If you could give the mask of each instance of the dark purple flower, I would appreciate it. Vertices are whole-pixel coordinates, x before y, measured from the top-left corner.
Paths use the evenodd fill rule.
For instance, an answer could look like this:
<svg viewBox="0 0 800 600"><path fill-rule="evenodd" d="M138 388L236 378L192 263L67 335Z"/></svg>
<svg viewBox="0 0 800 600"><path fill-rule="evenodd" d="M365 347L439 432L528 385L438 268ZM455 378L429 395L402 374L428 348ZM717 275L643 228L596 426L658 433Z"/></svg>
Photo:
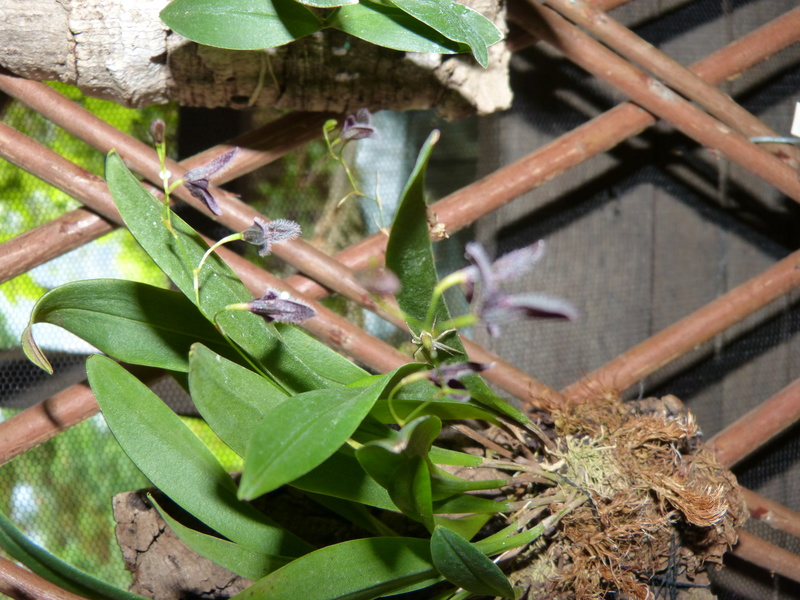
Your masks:
<svg viewBox="0 0 800 600"><path fill-rule="evenodd" d="M259 217L255 217L253 226L245 230L241 233L242 239L247 242L254 245L260 246L258 254L263 257L271 254L271 244L291 240L296 238L300 235L301 231L299 224L294 221L286 219L276 219L271 221L267 221Z"/></svg>
<svg viewBox="0 0 800 600"><path fill-rule="evenodd" d="M456 390L466 390L466 386L460 381L462 378L488 369L492 367L493 363L486 364L473 362L463 362L452 364L445 364L426 372L428 380L438 387L445 387ZM469 400L469 394L449 394L454 398L460 400Z"/></svg>
<svg viewBox="0 0 800 600"><path fill-rule="evenodd" d="M571 304L561 299L537 294L509 294L499 287L498 282L521 275L540 259L544 251L543 241L532 246L515 251L506 255L492 264L482 246L477 243L468 243L466 247L466 255L474 265L465 269L467 294L471 303L474 299L474 284L480 284L480 296L475 310L479 318L485 325L491 336L497 338L500 333L500 325L524 318L548 318L576 320L579 314Z"/></svg>
<svg viewBox="0 0 800 600"><path fill-rule="evenodd" d="M290 323L298 323L316 316L316 311L305 303L292 297L289 293L272 289L267 289L265 295L247 303L248 310L263 317L270 322L274 321Z"/></svg>
<svg viewBox="0 0 800 600"><path fill-rule="evenodd" d="M371 121L372 115L368 109L364 108L358 110L356 114L346 117L339 135L340 139L344 142L366 138L372 136L376 131L375 127L371 125Z"/></svg>
<svg viewBox="0 0 800 600"><path fill-rule="evenodd" d="M225 167L237 152L238 148L233 149L219 156L206 165L189 170L183 177L185 185L193 196L204 203L213 214L220 215L221 211L216 201L208 190L210 183L210 178Z"/></svg>

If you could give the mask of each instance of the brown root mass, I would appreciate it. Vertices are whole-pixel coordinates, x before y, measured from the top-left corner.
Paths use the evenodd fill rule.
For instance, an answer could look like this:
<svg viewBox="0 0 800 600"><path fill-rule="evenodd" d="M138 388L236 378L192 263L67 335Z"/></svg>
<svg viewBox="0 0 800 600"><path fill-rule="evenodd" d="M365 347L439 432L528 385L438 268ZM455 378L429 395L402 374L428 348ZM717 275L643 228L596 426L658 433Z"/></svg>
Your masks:
<svg viewBox="0 0 800 600"><path fill-rule="evenodd" d="M651 399L625 404L614 394L605 394L588 403L571 404L552 413L556 442L565 465L557 471L564 481L551 491L554 498L574 495L575 487L587 496L587 502L565 515L546 549L528 552L526 557L518 557L512 580L528 589L528 598L557 598L596 599L615 591L621 597L644 599L653 597L647 584L651 578L693 580L706 563L720 563L724 553L737 541L736 529L746 520L746 510L735 479L700 442L697 423L676 398ZM564 504L553 501L550 512L558 512Z"/></svg>

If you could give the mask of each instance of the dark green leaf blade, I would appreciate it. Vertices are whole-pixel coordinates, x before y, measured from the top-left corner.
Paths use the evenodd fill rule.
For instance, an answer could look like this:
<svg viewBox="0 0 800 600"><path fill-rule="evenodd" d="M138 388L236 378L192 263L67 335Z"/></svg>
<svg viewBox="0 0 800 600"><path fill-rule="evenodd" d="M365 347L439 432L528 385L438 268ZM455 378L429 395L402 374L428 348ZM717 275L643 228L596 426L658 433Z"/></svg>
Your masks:
<svg viewBox="0 0 800 600"><path fill-rule="evenodd" d="M182 372L188 372L188 351L192 343L200 341L229 356L235 356L235 352L219 333L181 293L141 283L115 279L99 279L71 282L50 291L40 298L31 314L29 327L35 323L50 323L64 328L104 352L124 362Z"/></svg>
<svg viewBox="0 0 800 600"><path fill-rule="evenodd" d="M333 8L341 6L357 4L359 0L296 0L304 5L311 6L317 8Z"/></svg>
<svg viewBox="0 0 800 600"><path fill-rule="evenodd" d="M502 39L502 34L489 20L479 13L453 0L390 0L390 2L453 41L465 44L470 48L477 61L485 68L488 66L488 47Z"/></svg>
<svg viewBox="0 0 800 600"><path fill-rule="evenodd" d="M174 31L195 42L227 49L250 50L280 46L315 32L320 28L321 22L309 9L292 0L260 0L256 3L249 0L173 0L160 14L161 19Z"/></svg>
<svg viewBox="0 0 800 600"><path fill-rule="evenodd" d="M290 402L284 402L273 409L257 429L249 446L239 492L241 498L253 498L272 490L307 473L331 456L356 430L386 387L395 379L397 374L406 371L408 367L401 367L393 372L383 376L373 385L363 388L343 388L331 390L317 390L294 396Z"/></svg>
<svg viewBox="0 0 800 600"><path fill-rule="evenodd" d="M106 357L96 355L87 359L87 376L109 426L125 452L149 480L180 506L219 533L239 544L266 554L282 556L297 556L311 550L311 546L278 526L248 504L237 500L235 483L210 451L155 394L119 365Z"/></svg>
<svg viewBox="0 0 800 600"><path fill-rule="evenodd" d="M290 397L271 381L249 369L227 360L201 344L192 346L189 363L189 387L192 398L200 413L215 433L232 449L243 458L246 454L247 445L256 428L268 412Z"/></svg>
<svg viewBox="0 0 800 600"><path fill-rule="evenodd" d="M362 0L357 4L342 7L326 22L326 26L339 30L374 44L403 51L444 54L458 53L468 51L468 46L453 41L404 11L392 6L368 0Z"/></svg>
<svg viewBox="0 0 800 600"><path fill-rule="evenodd" d="M235 596L235 600L369 600L386 595L426 587L440 580L440 576L433 567L427 540L399 537L379 538L353 540L326 547L306 555L262 579Z"/></svg>
<svg viewBox="0 0 800 600"><path fill-rule="evenodd" d="M147 495L149 500L157 510L166 523L183 542L197 553L241 576L253 580L257 580L291 562L292 558L264 554L229 541L199 532L186 526L168 514L151 495Z"/></svg>
<svg viewBox="0 0 800 600"><path fill-rule="evenodd" d="M304 363L321 377L342 385L348 385L368 375L366 371L340 354L320 342L298 327L287 323L275 323L275 327L284 343L297 355L302 358Z"/></svg>
<svg viewBox="0 0 800 600"><path fill-rule="evenodd" d="M477 595L496 596L513 599L514 595L513 589L509 581L499 568L486 556L466 540L453 531L443 527L438 527L434 530L431 540L431 554L435 567L448 581Z"/></svg>

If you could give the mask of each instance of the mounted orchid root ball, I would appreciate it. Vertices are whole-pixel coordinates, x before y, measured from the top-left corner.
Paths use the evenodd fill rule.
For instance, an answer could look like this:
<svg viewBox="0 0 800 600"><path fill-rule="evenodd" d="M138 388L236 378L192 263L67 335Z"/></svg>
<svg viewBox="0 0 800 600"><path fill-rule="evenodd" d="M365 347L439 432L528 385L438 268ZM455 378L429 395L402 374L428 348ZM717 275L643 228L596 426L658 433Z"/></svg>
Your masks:
<svg viewBox="0 0 800 600"><path fill-rule="evenodd" d="M586 501L563 516L547 543L538 541L515 556L509 567L511 583L526 590L525 598L563 598L590 599L611 597L612 593L643 600L653 597L652 588L702 587L704 565L720 565L723 555L738 540L735 530L745 522L747 511L733 475L719 464L712 452L701 444L701 434L693 417L674 396L623 403L617 394L607 392L582 403L569 402L543 417L551 424L547 432L555 446L552 467L544 467L559 480L545 491L536 491L536 504L550 497L549 512L557 514L578 490ZM513 493L522 501L530 490L520 484ZM524 449L518 449L516 461L523 461Z"/></svg>

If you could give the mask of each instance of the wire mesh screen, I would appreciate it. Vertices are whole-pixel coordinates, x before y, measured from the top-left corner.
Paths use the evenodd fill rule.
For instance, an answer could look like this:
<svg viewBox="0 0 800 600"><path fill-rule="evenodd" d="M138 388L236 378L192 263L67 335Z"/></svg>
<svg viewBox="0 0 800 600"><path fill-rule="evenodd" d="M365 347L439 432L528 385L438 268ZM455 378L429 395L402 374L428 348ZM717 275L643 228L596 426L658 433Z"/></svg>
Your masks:
<svg viewBox="0 0 800 600"><path fill-rule="evenodd" d="M524 370L559 390L684 316L759 273L797 249L798 206L768 186L666 126L658 126L525 195L479 222L475 233L497 256L544 238L549 252L534 272L509 286L512 291L534 290L569 299L581 308L582 318L578 324L546 322L508 328L497 341L478 330L478 339ZM627 391L628 397L676 395L695 413L706 437L716 433L796 379L799 344L796 295L788 295L643 381L641 387ZM482 122L483 158L486 173L519 158L618 104L619 96L564 58L540 46L516 54L513 61L514 109ZM794 2L634 2L614 13L645 39L687 65L791 8ZM787 134L800 87L800 50L795 45L768 63L722 86L749 110L779 132ZM796 510L800 509L799 451L796 428L734 470L743 485ZM724 598L798 597L800 587L787 580L746 567L734 561L716 580ZM795 553L799 551L798 540L752 520L747 529Z"/></svg>

